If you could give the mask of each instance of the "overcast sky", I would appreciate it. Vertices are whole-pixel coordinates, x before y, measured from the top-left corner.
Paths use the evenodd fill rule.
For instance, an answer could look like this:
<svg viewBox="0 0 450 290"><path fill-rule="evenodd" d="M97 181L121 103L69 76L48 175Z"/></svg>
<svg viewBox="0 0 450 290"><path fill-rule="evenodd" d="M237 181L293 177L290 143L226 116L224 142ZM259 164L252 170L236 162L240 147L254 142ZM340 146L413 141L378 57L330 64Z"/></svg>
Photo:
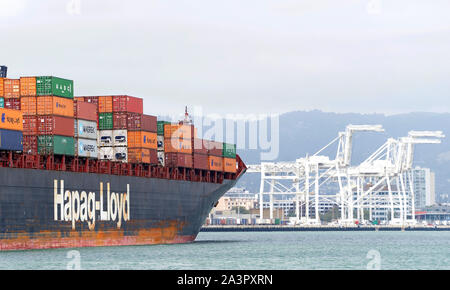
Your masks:
<svg viewBox="0 0 450 290"><path fill-rule="evenodd" d="M206 113L262 113L317 109L336 112L393 113L416 111L450 112L450 1L396 0L286 1L282 0L192 0L186 1L156 0L81 0L81 7L67 5L71 0L0 0L0 62L9 66L9 77L17 77L23 75L53 75L74 79L76 95L129 94L145 98L146 113L167 114L182 111L185 105L193 106L201 105Z"/></svg>

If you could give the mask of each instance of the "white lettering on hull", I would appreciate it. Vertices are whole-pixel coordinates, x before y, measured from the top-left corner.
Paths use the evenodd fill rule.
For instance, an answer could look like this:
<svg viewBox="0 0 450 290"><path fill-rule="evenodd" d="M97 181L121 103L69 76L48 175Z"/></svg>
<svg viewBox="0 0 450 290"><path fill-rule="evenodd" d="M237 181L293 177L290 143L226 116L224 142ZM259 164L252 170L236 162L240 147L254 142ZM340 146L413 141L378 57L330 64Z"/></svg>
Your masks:
<svg viewBox="0 0 450 290"><path fill-rule="evenodd" d="M117 223L117 228L121 229L122 223L130 220L130 187L128 183L126 193L119 193L111 192L110 183L106 184L107 191L106 194L106 208L104 208L105 203L103 194L104 190L103 182L100 182L99 189L100 200L96 200L96 192L76 191L65 190L64 184L64 180L60 180L58 185L58 180L54 180L54 220L59 221L72 222L72 230L76 230L76 222L87 222L90 231L95 230L96 216L99 211L100 221L112 221Z"/></svg>

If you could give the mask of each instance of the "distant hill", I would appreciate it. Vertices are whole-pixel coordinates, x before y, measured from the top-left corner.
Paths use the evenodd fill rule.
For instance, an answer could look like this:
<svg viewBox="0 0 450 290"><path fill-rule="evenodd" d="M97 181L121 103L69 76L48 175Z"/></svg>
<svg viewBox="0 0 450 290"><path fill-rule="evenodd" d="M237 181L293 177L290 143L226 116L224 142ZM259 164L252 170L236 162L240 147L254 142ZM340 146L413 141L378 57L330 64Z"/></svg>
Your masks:
<svg viewBox="0 0 450 290"><path fill-rule="evenodd" d="M387 116L380 114L362 114L352 113L344 114L315 111L298 111L284 114L280 116L280 153L277 161L292 161L300 157L313 154L338 136L338 132L343 131L348 124L358 125L363 124L381 124L385 129L386 133L357 133L354 137L353 163L358 164L372 153L390 137L397 137L406 136L410 130L442 130L448 137L444 139L442 144L432 144L416 145L414 165L431 168L436 174L436 194L449 193L450 173L450 113L412 113ZM252 174L248 174L240 181L239 186L243 186L255 192L259 192L259 176ZM238 152L247 164L258 164L260 160L260 150L238 150ZM336 150L324 152L334 157Z"/></svg>

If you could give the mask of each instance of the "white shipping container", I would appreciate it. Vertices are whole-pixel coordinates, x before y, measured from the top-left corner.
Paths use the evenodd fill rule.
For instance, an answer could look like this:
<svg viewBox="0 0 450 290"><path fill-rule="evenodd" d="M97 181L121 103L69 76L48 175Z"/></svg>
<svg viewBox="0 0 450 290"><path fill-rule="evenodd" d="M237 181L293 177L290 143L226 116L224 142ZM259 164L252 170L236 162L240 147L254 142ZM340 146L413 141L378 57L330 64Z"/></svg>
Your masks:
<svg viewBox="0 0 450 290"><path fill-rule="evenodd" d="M125 148L128 144L128 140L127 135L128 134L127 130L113 130L113 134L112 132L113 138L113 146L116 147L121 146L125 146Z"/></svg>
<svg viewBox="0 0 450 290"><path fill-rule="evenodd" d="M163 166L165 166L165 156L164 152L161 152L161 151L157 153L159 163Z"/></svg>
<svg viewBox="0 0 450 290"><path fill-rule="evenodd" d="M86 139L90 139L95 140L97 139L97 122L81 120L75 120L75 137Z"/></svg>
<svg viewBox="0 0 450 290"><path fill-rule="evenodd" d="M116 161L124 162L124 163L128 162L128 148L126 147L113 147L113 151L114 155L112 156L114 156L113 160Z"/></svg>
<svg viewBox="0 0 450 290"><path fill-rule="evenodd" d="M113 147L102 147L98 148L98 158L101 160L113 160L114 158L114 152Z"/></svg>
<svg viewBox="0 0 450 290"><path fill-rule="evenodd" d="M77 138L75 144L75 151L77 155L77 156L82 157L93 158L97 159L98 157L98 151L97 142L96 140Z"/></svg>
<svg viewBox="0 0 450 290"><path fill-rule="evenodd" d="M157 139L157 147L158 151L164 151L164 136L159 136L158 134Z"/></svg>
<svg viewBox="0 0 450 290"><path fill-rule="evenodd" d="M113 131L111 130L99 130L98 133L98 147L112 147L113 145Z"/></svg>

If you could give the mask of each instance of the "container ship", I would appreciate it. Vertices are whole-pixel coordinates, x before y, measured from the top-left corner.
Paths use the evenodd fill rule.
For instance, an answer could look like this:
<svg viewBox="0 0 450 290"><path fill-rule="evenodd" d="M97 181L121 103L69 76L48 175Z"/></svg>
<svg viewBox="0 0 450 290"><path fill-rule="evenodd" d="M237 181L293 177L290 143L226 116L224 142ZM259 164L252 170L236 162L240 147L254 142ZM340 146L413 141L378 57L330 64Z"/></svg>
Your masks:
<svg viewBox="0 0 450 290"><path fill-rule="evenodd" d="M236 153L236 145L200 139L187 111L184 119L177 123L171 123L143 113L143 99L125 95L103 96L74 96L74 84L72 80L49 76L21 77L17 79L8 78L4 69L0 79L0 251L17 250L185 243L194 241L209 213L223 194L233 187L246 170L245 164Z"/></svg>

